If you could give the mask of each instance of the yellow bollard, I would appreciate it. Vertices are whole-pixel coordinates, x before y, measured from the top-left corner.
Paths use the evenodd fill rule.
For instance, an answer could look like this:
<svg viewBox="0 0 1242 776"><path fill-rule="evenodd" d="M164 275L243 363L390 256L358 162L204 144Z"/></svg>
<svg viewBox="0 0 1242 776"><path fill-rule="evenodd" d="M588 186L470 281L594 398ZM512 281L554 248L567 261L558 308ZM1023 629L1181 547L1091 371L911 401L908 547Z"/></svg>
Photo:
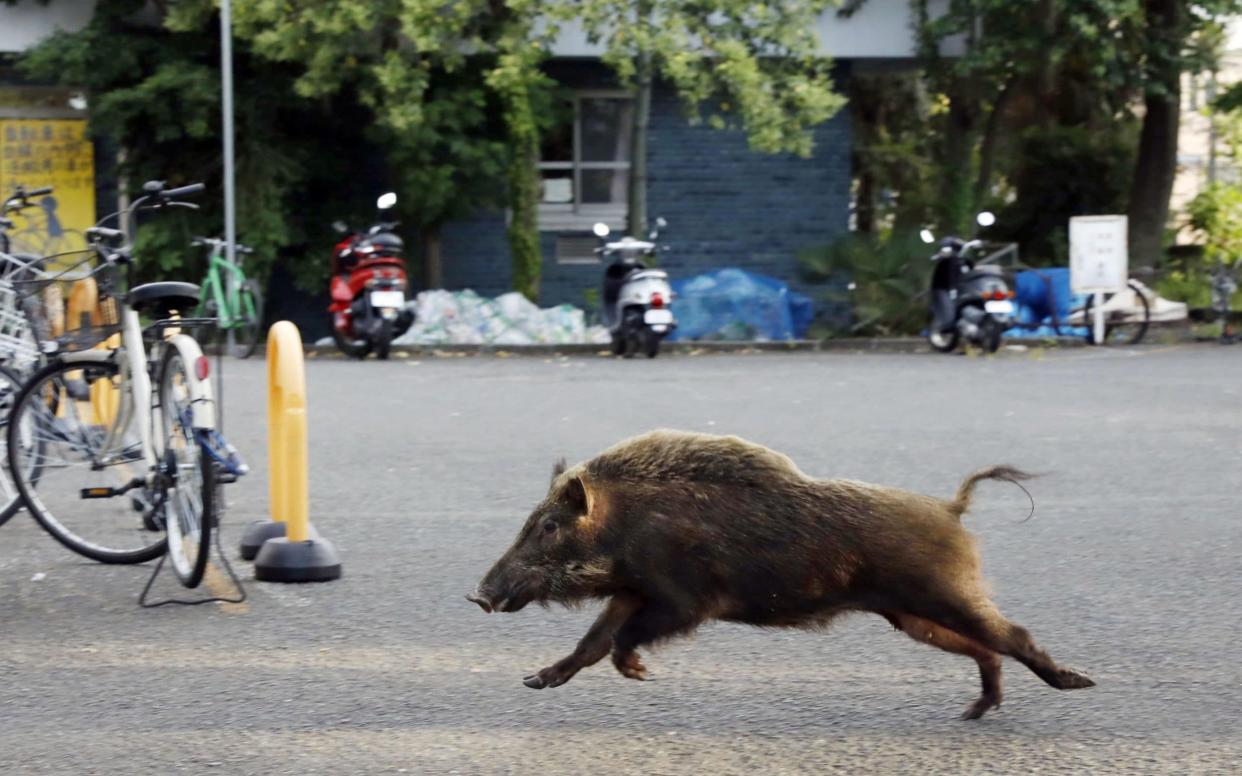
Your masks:
<svg viewBox="0 0 1242 776"><path fill-rule="evenodd" d="M306 402L302 344L299 332L295 325L282 320L271 327L268 337L268 406L271 515L273 520L286 523L286 536L292 541L305 541L308 537Z"/></svg>
<svg viewBox="0 0 1242 776"><path fill-rule="evenodd" d="M262 581L296 582L327 581L341 577L341 566L331 544L312 532L309 524L307 410L302 342L298 329L289 321L280 321L270 328L267 343L268 377L269 463L271 522L251 526L242 542L242 554L246 557L247 547L259 546L255 560L255 578Z"/></svg>

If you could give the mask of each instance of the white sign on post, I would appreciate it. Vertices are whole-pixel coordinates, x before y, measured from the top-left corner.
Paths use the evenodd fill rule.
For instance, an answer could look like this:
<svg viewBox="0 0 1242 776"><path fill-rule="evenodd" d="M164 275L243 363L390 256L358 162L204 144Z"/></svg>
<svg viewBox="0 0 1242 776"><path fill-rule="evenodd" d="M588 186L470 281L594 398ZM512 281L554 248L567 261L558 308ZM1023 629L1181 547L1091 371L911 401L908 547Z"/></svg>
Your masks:
<svg viewBox="0 0 1242 776"><path fill-rule="evenodd" d="M1125 289L1128 277L1127 217L1123 215L1071 217L1069 226L1071 289L1074 293L1115 293Z"/></svg>
<svg viewBox="0 0 1242 776"><path fill-rule="evenodd" d="M1126 288L1128 280L1128 246L1127 241L1128 221L1125 215L1071 217L1069 227L1070 257L1070 281L1072 293L1093 293L1094 322L1083 322L1094 327L1094 344L1103 344L1106 338L1104 293L1119 293Z"/></svg>

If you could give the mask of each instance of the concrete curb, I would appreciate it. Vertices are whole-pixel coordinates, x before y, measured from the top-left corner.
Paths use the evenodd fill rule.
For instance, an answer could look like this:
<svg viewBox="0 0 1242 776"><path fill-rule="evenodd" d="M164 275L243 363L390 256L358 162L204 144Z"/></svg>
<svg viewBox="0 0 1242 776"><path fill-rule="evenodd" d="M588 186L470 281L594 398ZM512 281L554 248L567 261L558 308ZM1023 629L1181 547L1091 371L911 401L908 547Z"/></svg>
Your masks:
<svg viewBox="0 0 1242 776"><path fill-rule="evenodd" d="M848 338L825 340L799 340L775 342L700 341L694 342L670 342L663 345L660 355L689 356L726 353L741 354L808 352L835 352L912 353L931 352L926 340L920 337L897 338ZM397 358L492 356L496 357L611 356L606 344L562 344L548 345L394 345L390 352ZM1027 347L1082 347L1086 343L1078 338L1053 339L1006 339L1004 345L1019 345ZM308 358L346 358L330 345L306 345L305 350Z"/></svg>

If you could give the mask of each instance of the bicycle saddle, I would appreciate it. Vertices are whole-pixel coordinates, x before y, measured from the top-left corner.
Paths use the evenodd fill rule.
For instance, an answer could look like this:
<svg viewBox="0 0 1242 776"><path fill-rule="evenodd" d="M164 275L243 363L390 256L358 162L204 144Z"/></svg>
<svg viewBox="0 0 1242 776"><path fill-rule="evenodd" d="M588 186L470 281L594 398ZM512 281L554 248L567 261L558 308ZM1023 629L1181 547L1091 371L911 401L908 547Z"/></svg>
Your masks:
<svg viewBox="0 0 1242 776"><path fill-rule="evenodd" d="M168 281L143 284L130 289L126 302L138 312L150 313L162 318L168 317L172 311L177 311L183 316L191 315L200 302L200 289L198 285L184 282Z"/></svg>

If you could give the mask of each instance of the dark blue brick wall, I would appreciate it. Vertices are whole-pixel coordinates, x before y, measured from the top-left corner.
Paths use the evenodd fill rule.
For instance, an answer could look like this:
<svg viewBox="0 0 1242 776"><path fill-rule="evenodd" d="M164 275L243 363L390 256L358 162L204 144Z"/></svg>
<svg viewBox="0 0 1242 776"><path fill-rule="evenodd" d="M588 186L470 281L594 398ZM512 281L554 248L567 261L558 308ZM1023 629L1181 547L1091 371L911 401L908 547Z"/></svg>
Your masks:
<svg viewBox="0 0 1242 776"><path fill-rule="evenodd" d="M671 248L662 257L663 266L676 276L683 277L722 267L738 267L776 277L800 289L796 253L805 248L825 244L848 229L851 136L847 110L815 129L816 148L812 158L751 152L744 132L690 124L671 88L658 87L653 99L649 141L649 218L662 216L670 222L661 239ZM491 213L448 225L444 231L445 282L449 288L472 288L482 294L493 295L510 290L510 260L503 213ZM585 290L599 286L601 268L592 265L558 264L555 257L556 232L542 232L544 262L540 304L568 303L583 306ZM598 63L558 63L553 75L571 86L606 86Z"/></svg>

